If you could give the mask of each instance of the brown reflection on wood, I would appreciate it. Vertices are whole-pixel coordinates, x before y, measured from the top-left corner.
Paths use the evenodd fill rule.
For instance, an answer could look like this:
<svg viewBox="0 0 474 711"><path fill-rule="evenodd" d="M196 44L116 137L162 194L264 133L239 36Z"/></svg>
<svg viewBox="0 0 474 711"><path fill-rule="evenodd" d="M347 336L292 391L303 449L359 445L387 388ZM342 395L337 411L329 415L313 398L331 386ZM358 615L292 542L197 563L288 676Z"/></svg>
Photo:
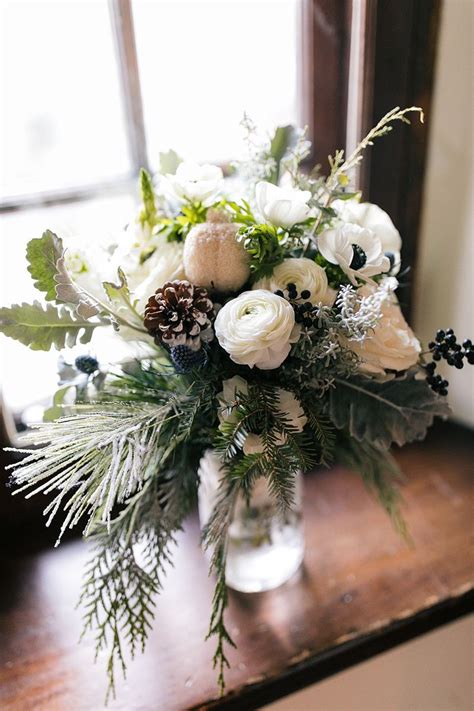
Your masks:
<svg viewBox="0 0 474 711"><path fill-rule="evenodd" d="M229 653L232 668L228 674L228 696L216 707L249 709L315 680L334 671L337 660L351 644L351 664L378 650L367 651L367 639L381 644L395 624L406 624L422 615L430 617L442 605L460 605L473 585L473 560L468 545L473 536L472 509L472 437L467 433L445 425L434 433L426 443L407 447L397 455L407 477L403 487L406 517L416 546L411 548L401 541L376 503L367 494L356 475L340 467L306 476L305 514L307 547L304 567L294 579L273 592L255 595L231 594L228 625L239 647ZM8 552L4 542L0 565L2 583L0 593L0 709L12 711L27 709L54 711L103 708L105 681L104 657L93 667L93 645L90 639L79 645L80 612L74 610L87 551L83 542L67 543L59 549L33 554ZM198 524L192 516L180 538L175 557L175 567L169 570L164 591L158 602L156 623L146 653L131 663L127 682L118 684L118 699L110 704L110 709L161 709L171 711L193 707L210 707L216 695L215 676L210 663L214 643L205 641L213 583L208 577L206 561L198 546Z"/></svg>

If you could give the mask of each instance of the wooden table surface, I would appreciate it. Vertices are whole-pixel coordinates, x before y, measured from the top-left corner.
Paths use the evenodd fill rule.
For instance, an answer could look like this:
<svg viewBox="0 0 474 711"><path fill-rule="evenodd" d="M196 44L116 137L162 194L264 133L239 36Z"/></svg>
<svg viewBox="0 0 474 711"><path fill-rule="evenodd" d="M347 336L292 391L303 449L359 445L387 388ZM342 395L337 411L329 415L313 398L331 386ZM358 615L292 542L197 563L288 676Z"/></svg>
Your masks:
<svg viewBox="0 0 474 711"><path fill-rule="evenodd" d="M210 663L214 642L204 642L213 587L198 542L198 522L192 516L180 538L173 569L169 571L164 592L158 602L156 623L145 654L130 664L127 682L119 682L117 697L109 709L176 711L194 707L252 709L467 612L472 606L474 567L470 540L473 536L472 437L466 432L447 425L436 430L425 443L409 446L397 454L408 479L403 486L404 510L416 546L412 549L400 540L378 505L370 499L356 475L342 468L318 472L306 477L305 514L307 547L302 574L275 591L255 595L231 594L228 624L239 649L229 652L233 668L227 673L228 695L216 703L215 676ZM92 640L78 644L80 612L74 609L87 550L81 541L68 542L56 550L15 553L11 542L4 539L0 562L0 706L1 710L70 711L104 709L105 684L104 657L94 667Z"/></svg>

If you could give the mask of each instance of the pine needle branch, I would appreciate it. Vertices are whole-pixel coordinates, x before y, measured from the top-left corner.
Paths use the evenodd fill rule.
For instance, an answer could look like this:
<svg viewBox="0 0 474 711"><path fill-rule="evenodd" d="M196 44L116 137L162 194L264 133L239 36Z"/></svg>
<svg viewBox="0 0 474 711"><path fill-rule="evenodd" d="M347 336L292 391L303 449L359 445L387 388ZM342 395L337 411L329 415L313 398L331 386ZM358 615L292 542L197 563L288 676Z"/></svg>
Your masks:
<svg viewBox="0 0 474 711"><path fill-rule="evenodd" d="M348 435L346 436L341 435L338 441L337 449L338 459L343 463L357 472L361 477L368 490L374 494L391 519L396 531L408 542L412 541L405 521L400 510L402 499L397 483L401 478L401 473L395 461L388 451L368 442L358 442Z"/></svg>

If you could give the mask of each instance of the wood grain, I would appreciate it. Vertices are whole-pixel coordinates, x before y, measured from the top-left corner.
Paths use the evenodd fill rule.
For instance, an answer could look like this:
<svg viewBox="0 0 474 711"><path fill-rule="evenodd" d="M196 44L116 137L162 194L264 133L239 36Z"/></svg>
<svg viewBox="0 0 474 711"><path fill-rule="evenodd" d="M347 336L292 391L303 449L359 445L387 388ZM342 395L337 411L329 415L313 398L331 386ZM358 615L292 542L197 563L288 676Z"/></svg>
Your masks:
<svg viewBox="0 0 474 711"><path fill-rule="evenodd" d="M146 652L131 665L127 681L118 685L118 696L109 709L176 711L189 708L257 708L263 703L305 685L394 644L468 610L474 577L471 541L473 536L472 438L469 433L446 425L437 429L425 443L404 448L397 456L408 478L404 484L405 512L415 544L412 549L399 539L377 504L370 499L356 475L340 467L306 476L305 514L307 549L302 573L277 591L255 595L231 594L228 622L239 649L230 653L232 668L228 674L228 696L216 703L215 677L210 662L214 644L204 641L213 587L199 546L197 520L191 517L176 549L175 567L169 571L164 592L158 602L156 623ZM59 549L33 553L17 550L3 537L0 602L0 708L4 711L55 711L104 708L105 674L103 657L92 666L93 646L91 639L79 645L80 613L74 610L87 551L82 541L68 542Z"/></svg>

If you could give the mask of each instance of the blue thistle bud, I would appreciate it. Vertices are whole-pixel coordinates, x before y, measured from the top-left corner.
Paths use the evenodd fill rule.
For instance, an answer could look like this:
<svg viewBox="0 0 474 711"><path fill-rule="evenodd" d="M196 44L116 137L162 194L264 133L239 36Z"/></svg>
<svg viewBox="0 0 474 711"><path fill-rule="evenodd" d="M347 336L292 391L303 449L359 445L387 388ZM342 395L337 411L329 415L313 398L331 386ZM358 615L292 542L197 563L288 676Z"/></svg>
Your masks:
<svg viewBox="0 0 474 711"><path fill-rule="evenodd" d="M178 345L170 349L171 358L175 367L177 372L181 374L187 373L196 368L203 367L207 362L207 355L203 349L196 351L184 345Z"/></svg>
<svg viewBox="0 0 474 711"><path fill-rule="evenodd" d="M92 356L88 355L80 355L75 360L75 366L79 371L88 375L91 375L96 372L99 368L99 364L96 358Z"/></svg>

